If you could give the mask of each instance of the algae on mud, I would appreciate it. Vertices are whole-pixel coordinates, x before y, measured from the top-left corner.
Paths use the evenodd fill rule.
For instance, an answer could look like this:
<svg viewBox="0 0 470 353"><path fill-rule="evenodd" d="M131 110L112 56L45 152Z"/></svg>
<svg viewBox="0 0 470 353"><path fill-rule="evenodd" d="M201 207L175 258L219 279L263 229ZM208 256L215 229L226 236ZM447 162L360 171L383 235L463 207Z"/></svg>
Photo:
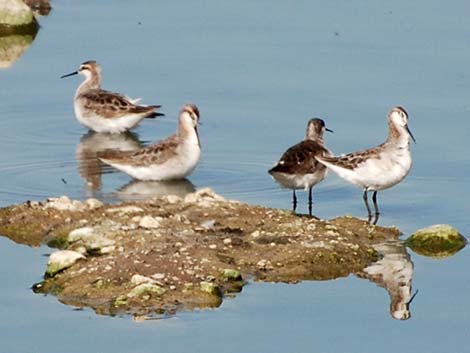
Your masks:
<svg viewBox="0 0 470 353"><path fill-rule="evenodd" d="M374 226L353 217L342 217L328 221L299 216L287 211L247 205L236 201L228 201L208 189L202 189L185 197L169 196L143 201L113 205L104 205L91 200L85 202L73 201L65 197L41 202L32 202L0 209L0 233L18 242L34 245L55 244L82 254L84 258L33 287L36 292L56 295L61 302L78 307L91 307L99 314L114 315L131 314L140 316L219 306L224 296L241 291L246 280L294 282L305 280L324 280L347 276L359 272L379 258L373 245L398 238L400 233L397 229ZM147 278L146 282L137 284L136 279ZM105 252L100 250L110 246Z"/></svg>

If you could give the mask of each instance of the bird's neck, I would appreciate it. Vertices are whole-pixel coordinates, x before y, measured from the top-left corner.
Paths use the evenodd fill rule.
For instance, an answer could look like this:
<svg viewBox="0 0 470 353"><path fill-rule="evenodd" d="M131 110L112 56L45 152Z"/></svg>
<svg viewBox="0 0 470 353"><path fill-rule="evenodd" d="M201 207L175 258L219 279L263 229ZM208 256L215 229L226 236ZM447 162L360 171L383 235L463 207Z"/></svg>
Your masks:
<svg viewBox="0 0 470 353"><path fill-rule="evenodd" d="M99 74L95 73L90 75L86 77L84 81L81 83L76 92L76 96L77 96L89 90L94 89L100 89L101 87L101 78Z"/></svg>
<svg viewBox="0 0 470 353"><path fill-rule="evenodd" d="M178 129L178 136L180 140L188 144L194 144L200 146L199 136L198 134L197 127L195 127L184 122L180 121Z"/></svg>
<svg viewBox="0 0 470 353"><path fill-rule="evenodd" d="M305 138L305 140L307 140L314 141L323 146L324 145L324 141L323 136L321 136L317 134L313 135L309 134L307 134Z"/></svg>
<svg viewBox="0 0 470 353"><path fill-rule="evenodd" d="M409 148L410 142L410 136L408 132L405 127L391 123L389 121L389 134L386 143L397 145L399 147L405 148Z"/></svg>

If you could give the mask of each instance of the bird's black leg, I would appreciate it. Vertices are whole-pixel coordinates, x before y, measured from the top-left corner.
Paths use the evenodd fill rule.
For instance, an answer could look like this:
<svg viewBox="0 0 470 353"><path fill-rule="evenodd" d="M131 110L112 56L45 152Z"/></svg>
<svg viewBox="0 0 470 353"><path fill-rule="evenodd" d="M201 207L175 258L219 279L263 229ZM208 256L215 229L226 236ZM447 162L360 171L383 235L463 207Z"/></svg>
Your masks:
<svg viewBox="0 0 470 353"><path fill-rule="evenodd" d="M380 214L377 203L377 191L374 191L372 198L374 206L375 212L375 216L374 223L373 222L374 226L378 221L379 216Z"/></svg>
<svg viewBox="0 0 470 353"><path fill-rule="evenodd" d="M293 212L295 213L297 205L297 199L295 191L295 189L293 189Z"/></svg>
<svg viewBox="0 0 470 353"><path fill-rule="evenodd" d="M308 207L309 211L309 216L312 216L312 186L311 188L310 186L309 191Z"/></svg>
<svg viewBox="0 0 470 353"><path fill-rule="evenodd" d="M368 202L368 198L367 189L364 190L363 199L368 212L368 222L370 222L372 217L371 211Z"/></svg>

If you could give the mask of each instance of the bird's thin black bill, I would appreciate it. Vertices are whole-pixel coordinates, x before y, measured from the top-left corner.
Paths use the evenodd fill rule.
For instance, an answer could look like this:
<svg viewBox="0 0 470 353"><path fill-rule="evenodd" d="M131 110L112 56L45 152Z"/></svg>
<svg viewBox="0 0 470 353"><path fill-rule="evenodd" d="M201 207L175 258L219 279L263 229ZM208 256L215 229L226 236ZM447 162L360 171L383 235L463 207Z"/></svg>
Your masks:
<svg viewBox="0 0 470 353"><path fill-rule="evenodd" d="M59 78L65 78L70 76L77 75L78 73L78 71L76 71L62 76Z"/></svg>
<svg viewBox="0 0 470 353"><path fill-rule="evenodd" d="M406 129L410 136L414 142L415 144L416 142L416 141L408 126L409 125L406 125Z"/></svg>

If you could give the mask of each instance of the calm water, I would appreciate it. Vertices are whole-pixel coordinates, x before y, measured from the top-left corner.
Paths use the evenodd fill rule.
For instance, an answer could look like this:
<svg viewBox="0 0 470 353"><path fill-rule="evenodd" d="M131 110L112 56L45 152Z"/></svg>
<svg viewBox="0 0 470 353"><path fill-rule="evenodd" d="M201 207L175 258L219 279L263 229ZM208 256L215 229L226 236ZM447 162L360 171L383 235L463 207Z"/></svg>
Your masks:
<svg viewBox="0 0 470 353"><path fill-rule="evenodd" d="M302 139L308 118L320 115L335 132L325 137L329 147L338 154L382 142L386 135L385 113L394 105L404 105L410 114L410 126L418 142L413 148L414 166L408 178L398 186L379 194L382 225L396 225L407 235L418 228L436 223L450 223L466 235L470 234L469 211L470 140L466 137L470 127L470 92L469 3L460 0L446 6L440 1L397 1L392 4L340 1L287 3L280 1L241 1L222 4L216 1L168 3L138 0L133 2L54 1L52 14L40 20L42 27L32 45L9 69L0 69L0 117L0 206L65 194L78 199L93 196L109 201L118 201L132 180L107 168L102 176L96 173L100 166L84 164L83 155L92 155L100 145L74 118L71 99L81 78L58 79L60 75L73 71L84 60L95 59L102 64L105 88L142 98L145 103L162 104L167 116L160 121L146 121L122 142L132 148L166 136L175 129L177 111L186 101L198 104L202 117L203 160L185 188L210 186L224 196L273 207L289 208L291 193L276 186L265 172L287 147ZM137 324L130 319L101 317L88 310L76 311L53 298L33 294L28 287L41 279L49 248L27 248L0 237L1 290L0 352L117 352L305 352L470 352L469 260L467 248L451 258L439 261L411 254L414 265L413 288L420 291L411 307L412 319L398 322L390 317L387 291L357 277L325 282L306 282L296 285L252 283L238 297L227 300L219 310L177 314L174 318ZM347 213L365 216L360 191L332 176L315 189L315 214L327 218ZM306 212L306 195L299 193L300 210Z"/></svg>

